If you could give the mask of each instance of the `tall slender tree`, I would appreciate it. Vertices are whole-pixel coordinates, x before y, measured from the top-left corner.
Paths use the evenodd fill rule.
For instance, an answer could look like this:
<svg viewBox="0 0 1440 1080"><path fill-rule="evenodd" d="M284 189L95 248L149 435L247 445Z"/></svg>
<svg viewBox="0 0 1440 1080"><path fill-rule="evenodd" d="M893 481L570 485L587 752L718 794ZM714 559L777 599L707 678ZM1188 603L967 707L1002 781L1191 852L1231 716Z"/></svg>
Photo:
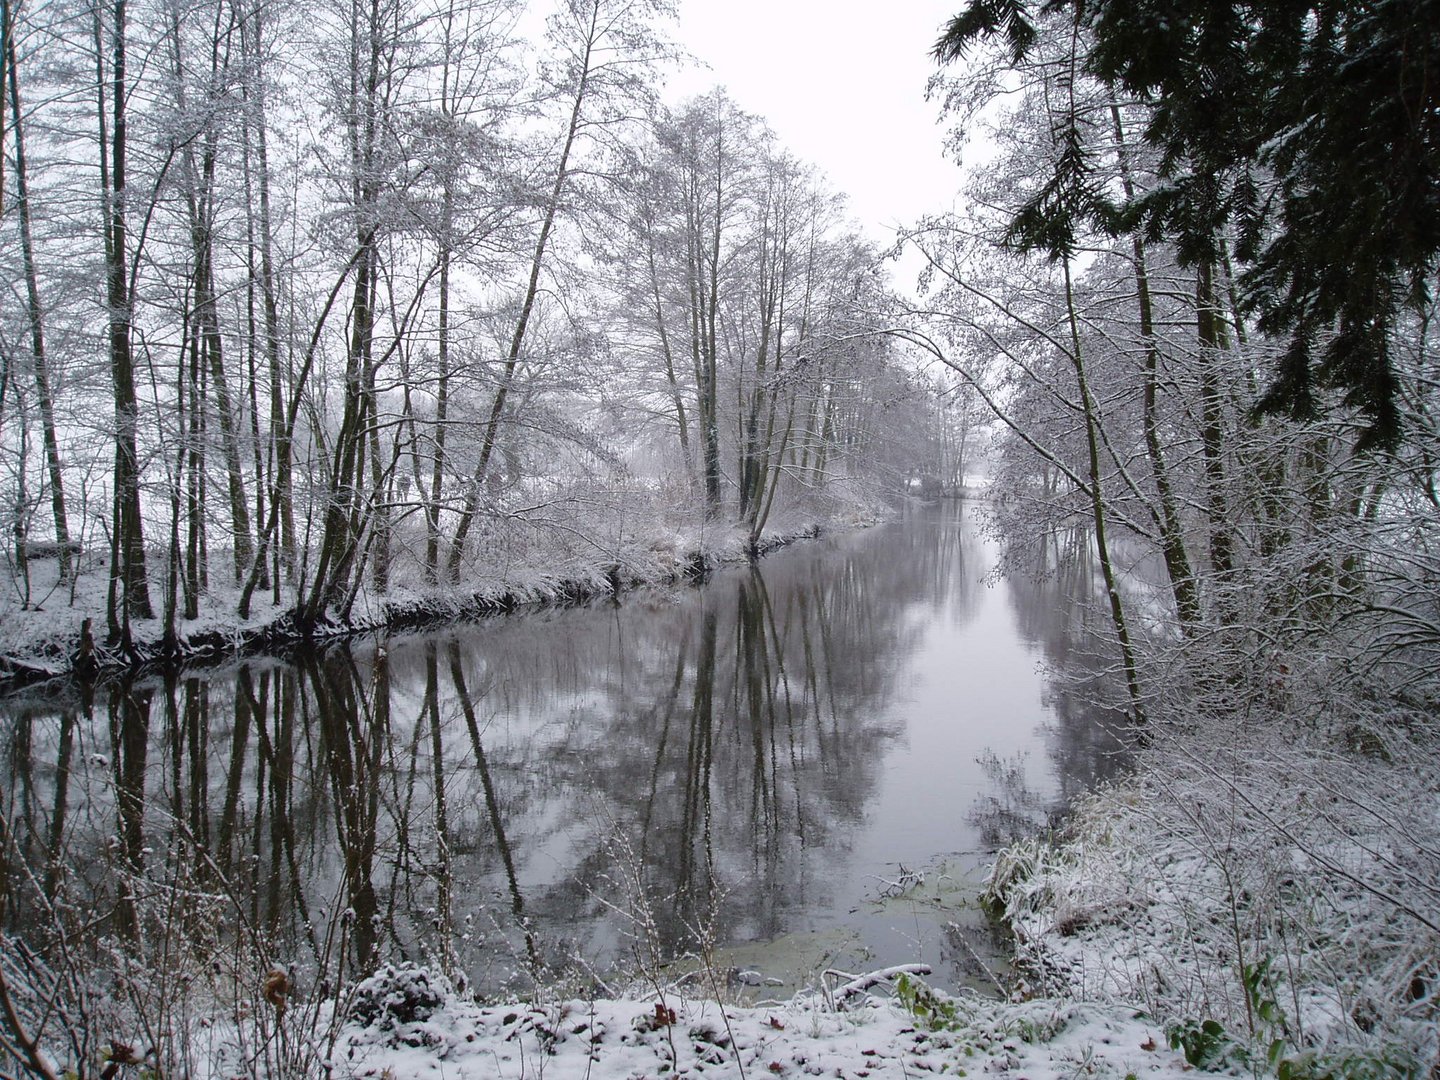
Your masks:
<svg viewBox="0 0 1440 1080"><path fill-rule="evenodd" d="M16 11L10 0L6 0L0 16L0 34L3 38L4 87L9 106L11 135L14 151L15 210L18 215L31 353L46 465L49 477L51 510L62 580L69 580L74 571L64 479L55 416L54 399L45 338L45 322L35 244L26 150L19 66L14 29Z"/></svg>
<svg viewBox="0 0 1440 1080"><path fill-rule="evenodd" d="M130 199L127 152L129 147L128 107L131 84L127 69L127 0L109 0L94 7L94 25L101 202L104 243L109 356L114 412L113 511L111 517L111 568L107 607L107 622L111 639L129 649L132 643L131 618L151 618L141 500L141 472L137 439L138 409L133 341L134 297L129 230Z"/></svg>
<svg viewBox="0 0 1440 1080"><path fill-rule="evenodd" d="M562 55L561 88L567 108L562 135L552 164L547 171L548 189L540 201L535 236L528 263L528 273L482 432L476 461L450 545L447 567L451 580L458 578L465 556L466 544L480 506L480 494L498 444L500 428L536 311L553 237L572 184L578 140L584 130L600 131L629 112L629 105L649 93L645 74L667 49L656 33L655 21L670 10L661 0L563 0L551 23L551 35Z"/></svg>

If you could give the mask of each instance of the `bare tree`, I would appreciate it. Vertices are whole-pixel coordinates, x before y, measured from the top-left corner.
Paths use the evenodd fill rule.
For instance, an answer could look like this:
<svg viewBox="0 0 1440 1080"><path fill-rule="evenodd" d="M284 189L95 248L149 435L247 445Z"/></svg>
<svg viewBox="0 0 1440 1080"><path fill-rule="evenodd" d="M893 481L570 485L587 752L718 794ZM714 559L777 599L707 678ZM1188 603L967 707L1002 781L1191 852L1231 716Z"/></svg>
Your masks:
<svg viewBox="0 0 1440 1080"><path fill-rule="evenodd" d="M0 14L0 36L3 40L3 55L0 60L4 75L3 90L9 105L11 134L14 150L15 211L18 215L32 363L47 469L49 474L51 507L62 581L68 580L74 571L63 471L61 461L45 336L45 320L34 239L18 55L14 29L18 12L8 0Z"/></svg>
<svg viewBox="0 0 1440 1080"><path fill-rule="evenodd" d="M561 86L568 102L568 113L556 156L548 171L549 189L539 206L539 217L526 282L482 434L476 462L451 541L447 567L452 580L458 577L469 534L479 508L480 492L497 446L500 425L526 345L554 233L571 183L578 140L585 129L602 129L614 120L614 111L625 114L624 102L637 100L648 91L644 75L664 52L663 43L656 37L651 23L669 10L656 0L636 4L630 0L564 0L551 22L551 35L561 56Z"/></svg>
<svg viewBox="0 0 1440 1080"><path fill-rule="evenodd" d="M113 510L111 524L111 569L106 616L111 639L128 650L132 645L131 619L152 617L141 508L141 471L137 441L138 411L133 350L134 280L138 260L132 265L129 231L130 192L127 174L129 77L127 71L127 0L111 0L95 6L94 23L101 204L103 225L110 370L114 408Z"/></svg>

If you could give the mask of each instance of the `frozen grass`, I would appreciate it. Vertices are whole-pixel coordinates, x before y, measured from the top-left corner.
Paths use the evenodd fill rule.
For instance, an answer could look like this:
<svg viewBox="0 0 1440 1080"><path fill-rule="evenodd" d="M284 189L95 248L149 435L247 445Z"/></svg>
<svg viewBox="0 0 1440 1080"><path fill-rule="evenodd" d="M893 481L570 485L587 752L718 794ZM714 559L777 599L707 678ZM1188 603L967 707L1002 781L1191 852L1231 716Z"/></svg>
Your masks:
<svg viewBox="0 0 1440 1080"><path fill-rule="evenodd" d="M1160 731L1133 777L1084 801L1059 845L1030 841L1006 850L994 868L989 889L1013 928L1036 990L1098 1001L1130 1000L1188 1034L1193 1057L1220 1066L1308 1075L1431 1075L1440 1057L1440 791L1436 735L1430 718L1393 716L1358 733L1347 725L1305 724L1252 714L1227 721L1197 719Z"/></svg>

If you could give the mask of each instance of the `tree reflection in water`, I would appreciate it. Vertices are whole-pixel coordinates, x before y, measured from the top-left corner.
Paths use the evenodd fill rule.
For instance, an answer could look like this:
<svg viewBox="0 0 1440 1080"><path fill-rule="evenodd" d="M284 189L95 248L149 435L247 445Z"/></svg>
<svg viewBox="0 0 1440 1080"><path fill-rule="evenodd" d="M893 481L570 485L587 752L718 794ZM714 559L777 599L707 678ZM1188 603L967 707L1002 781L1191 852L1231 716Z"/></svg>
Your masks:
<svg viewBox="0 0 1440 1080"><path fill-rule="evenodd" d="M977 802L971 816L989 848L996 848L1057 825L1073 801L1125 767L1129 748L1128 720L1112 641L1108 613L1101 604L1103 585L1090 531L1083 527L1048 530L1032 538L1007 538L1007 563L1017 569L1010 581L1009 595L1020 637L1038 647L1046 662L1047 754L1052 759L1054 786L1044 794L1031 788L1023 762L987 754L981 759L993 789Z"/></svg>
<svg viewBox="0 0 1440 1080"><path fill-rule="evenodd" d="M75 909L109 913L118 934L138 932L136 892L161 873L233 896L243 921L305 967L360 972L389 957L427 960L487 988L567 967L578 957L599 968L626 955L641 912L649 947L664 955L694 948L705 934L720 943L772 939L804 921L804 913L849 902L853 884L839 879L904 721L893 705L935 612L965 621L983 592L973 532L942 520L888 528L776 554L754 568L718 574L702 588L636 593L620 603L551 611L299 658L104 688L95 703L82 690L6 703L8 816L15 850ZM1055 723L1069 775L1084 785L1102 770L1099 760L1076 773L1086 721L1057 699ZM1014 593L1022 631L1050 623L1039 610L1055 601L1037 588ZM6 910L7 923L40 935L35 909L19 902Z"/></svg>

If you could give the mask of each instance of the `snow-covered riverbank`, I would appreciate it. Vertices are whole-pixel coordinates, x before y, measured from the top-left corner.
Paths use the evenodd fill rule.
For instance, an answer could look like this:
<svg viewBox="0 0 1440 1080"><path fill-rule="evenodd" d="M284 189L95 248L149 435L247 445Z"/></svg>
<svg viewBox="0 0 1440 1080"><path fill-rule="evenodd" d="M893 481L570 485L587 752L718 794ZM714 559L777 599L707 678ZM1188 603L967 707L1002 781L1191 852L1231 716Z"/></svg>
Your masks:
<svg viewBox="0 0 1440 1080"><path fill-rule="evenodd" d="M1083 1076L1160 1080L1181 1075L1187 1068L1181 1056L1165 1047L1163 1034L1153 1021L1126 1007L1085 1005L1058 1000L1005 1003L972 996L946 999L908 981L896 995L846 992L840 984L786 1001L746 1006L656 988L633 997L474 1005L439 977L417 968L387 968L359 986L349 1000L345 1021L334 1026L323 1044L310 1043L314 1067L340 1077L445 1077L449 1080L512 1080L539 1076L558 1080L630 1080L661 1076L895 1078L980 1073L1050 1080ZM218 1076L247 1069L227 1028L217 1026L210 1058Z"/></svg>
<svg viewBox="0 0 1440 1080"><path fill-rule="evenodd" d="M1159 731L1132 778L1083 800L1060 843L1024 842L1003 853L991 877L991 894L1012 927L1035 992L1073 995L1085 1001L1132 1001L1181 1035L1192 1063L1214 1069L1313 1077L1435 1076L1440 1056L1440 786L1434 727L1420 714L1385 719L1327 716L1310 723L1211 723Z"/></svg>
<svg viewBox="0 0 1440 1080"><path fill-rule="evenodd" d="M485 564L457 587L437 588L401 579L380 595L362 588L346 614L334 612L315 626L297 626L292 605L258 595L250 617L237 616L239 589L218 584L203 596L199 618L180 622L176 640L168 641L163 617L133 622L134 647L127 653L104 646L105 581L99 569L83 576L73 591L42 576L56 567L38 567L31 595L45 601L23 605L8 601L0 607L0 693L10 687L67 674L134 670L160 663L190 663L244 654L274 651L304 643L326 643L392 629L409 630L551 604L574 603L641 586L698 578L711 570L740 563L798 541L815 538L828 531L866 526L882 520L878 506L831 517L787 520L765 531L753 548L747 533L738 526L711 526L697 530L656 529L604 550L584 545L558 545L532 561L498 560Z"/></svg>

